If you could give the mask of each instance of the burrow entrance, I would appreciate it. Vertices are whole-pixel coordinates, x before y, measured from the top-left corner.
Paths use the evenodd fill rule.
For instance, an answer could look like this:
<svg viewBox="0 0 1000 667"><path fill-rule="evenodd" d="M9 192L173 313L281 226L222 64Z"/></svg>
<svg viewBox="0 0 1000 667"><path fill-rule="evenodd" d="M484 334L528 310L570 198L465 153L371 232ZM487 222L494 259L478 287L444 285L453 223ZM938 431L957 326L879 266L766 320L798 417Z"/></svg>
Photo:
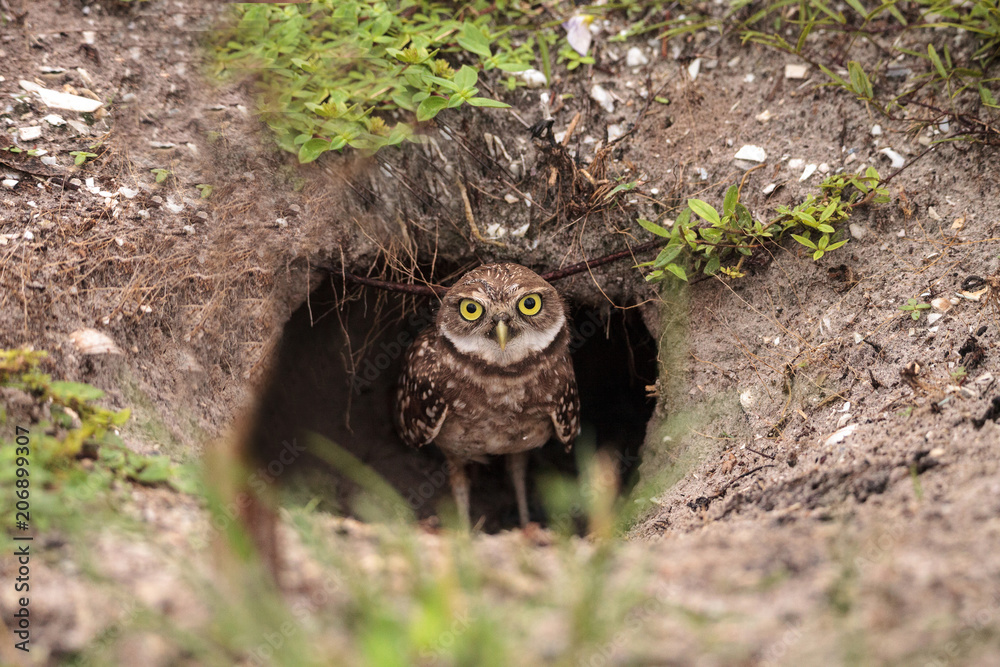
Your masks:
<svg viewBox="0 0 1000 667"><path fill-rule="evenodd" d="M330 276L286 322L272 373L262 397L249 442L254 465L270 470L293 505L319 499L322 510L355 516L359 501L366 496L354 473L339 469L343 461L359 460L392 486L422 520L436 515L451 496L443 456L433 445L416 450L403 445L393 429L392 398L406 347L419 331L433 322L437 301L370 289L345 288L338 277ZM625 493L637 480L642 441L655 404L646 389L657 379L656 345L636 309L600 311L571 304L574 332L571 347L580 392L583 437L616 458ZM485 516L484 530L493 531L518 526L515 497L501 457L488 464L470 464L473 521ZM535 482L548 474L578 475L577 456L552 442L532 453L529 470L529 490L532 519L545 524L545 511ZM324 447L308 436L312 431L351 455L332 463L329 450L299 452L301 447Z"/></svg>

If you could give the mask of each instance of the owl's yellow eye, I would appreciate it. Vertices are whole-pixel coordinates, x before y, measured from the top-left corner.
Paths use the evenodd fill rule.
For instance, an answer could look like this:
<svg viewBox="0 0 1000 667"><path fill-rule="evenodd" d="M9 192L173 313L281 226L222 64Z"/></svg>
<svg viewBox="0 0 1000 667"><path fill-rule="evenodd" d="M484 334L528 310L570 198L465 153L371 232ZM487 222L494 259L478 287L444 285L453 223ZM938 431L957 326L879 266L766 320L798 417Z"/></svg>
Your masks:
<svg viewBox="0 0 1000 667"><path fill-rule="evenodd" d="M468 321L475 321L481 317L483 313L483 308L481 304L472 299L463 299L459 305L459 310L462 317Z"/></svg>
<svg viewBox="0 0 1000 667"><path fill-rule="evenodd" d="M519 301L518 306L521 313L530 316L537 314L541 310L542 301L539 294L532 293L525 296Z"/></svg>

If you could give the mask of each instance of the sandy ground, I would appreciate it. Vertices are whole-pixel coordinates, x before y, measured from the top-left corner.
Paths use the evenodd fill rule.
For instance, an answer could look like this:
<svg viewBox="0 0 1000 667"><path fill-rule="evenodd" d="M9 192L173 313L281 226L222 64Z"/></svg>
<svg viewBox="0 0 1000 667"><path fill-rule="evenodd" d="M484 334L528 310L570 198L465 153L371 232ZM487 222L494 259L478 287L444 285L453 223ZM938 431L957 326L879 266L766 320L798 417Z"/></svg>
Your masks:
<svg viewBox="0 0 1000 667"><path fill-rule="evenodd" d="M0 32L0 130L20 146L46 149L56 163L3 161L3 177L18 184L0 190L0 344L51 350L50 373L105 388L111 405L136 410L125 436L130 447L185 458L199 453L253 405L282 331L322 274L312 269L344 255L351 268L365 268L399 240L398 217L436 224L411 250L440 249L447 272L510 252L538 268L554 268L650 238L629 222L695 196L717 203L746 170L732 158L744 143L763 147L769 164L747 177L743 200L760 218L816 189L823 172L874 165L883 176L893 171L880 149L889 146L906 158L908 167L889 184L893 203L857 212L850 244L817 263L790 241L739 281L699 281L682 298L660 297L625 264L569 279L560 286L576 305L642 304L642 317L661 344L660 397L645 437L640 472L644 481L665 479L615 556L622 568L639 567L652 599L588 664L995 664L1000 658L1000 488L997 449L1000 427L987 410L996 395L998 316L986 303L961 296L967 279L997 272L1000 186L993 149L947 143L924 155L926 141L872 115L846 94L784 77L784 57L722 40L703 54L690 44L677 61L640 41L651 63L631 70L618 63L560 84L575 100L553 114L558 133L581 111L572 149L586 162L608 125L640 123L611 158L609 170L644 181L636 200L581 224L548 223L546 242L529 251L530 237L506 250L468 243L462 206L444 168L428 177L427 191L441 207L394 187L425 168L405 151L385 158L392 171L335 159L299 170L267 148L247 89L208 85L198 42L215 13L195 1L82 4L74 0L7 1L17 19ZM120 511L141 526L137 532L103 537L86 550L100 572L188 629L203 620L206 609L184 585L178 557L208 578L208 517L197 501L167 489L134 487ZM51 664L100 640L130 607L81 573L71 539L45 542L37 577L59 584L37 595L38 646L32 664ZM108 104L87 125L72 111L60 127L42 119L53 110L21 97L22 78L55 89L89 90ZM526 549L542 571L560 566L546 549L516 530L478 536L476 548L495 557L497 571L513 571ZM542 225L535 212L503 202L504 186L493 183L492 197L473 193L478 217ZM290 596L303 595L322 576L285 526ZM547 159L510 116L493 115L494 131L529 166ZM123 355L85 357L68 341L71 331L97 327L115 340ZM148 664L176 664L177 655L147 635L118 654ZM529 123L542 118L540 91L520 89L508 99ZM343 549L364 551L370 528L350 521L336 531ZM603 83L619 97L612 115L588 100L591 83ZM481 156L488 152L469 114L452 121ZM466 170L470 161L456 141L442 148L441 161ZM916 321L898 307L912 298L936 304ZM427 472L436 462L406 453L396 467ZM643 89L670 97L671 105L644 105ZM69 151L90 150L99 156L78 169ZM41 140L20 141L20 128L42 127ZM6 584L0 598L5 618L16 602ZM697 54L705 63L693 81L687 67ZM539 653L559 631L534 637ZM214 184L213 198L202 200L197 184ZM483 184L492 172L485 166L470 176ZM167 181L157 184L152 169L169 169ZM0 567L6 581L14 568L6 556ZM7 430L22 414L12 402ZM818 173L799 181L810 163Z"/></svg>

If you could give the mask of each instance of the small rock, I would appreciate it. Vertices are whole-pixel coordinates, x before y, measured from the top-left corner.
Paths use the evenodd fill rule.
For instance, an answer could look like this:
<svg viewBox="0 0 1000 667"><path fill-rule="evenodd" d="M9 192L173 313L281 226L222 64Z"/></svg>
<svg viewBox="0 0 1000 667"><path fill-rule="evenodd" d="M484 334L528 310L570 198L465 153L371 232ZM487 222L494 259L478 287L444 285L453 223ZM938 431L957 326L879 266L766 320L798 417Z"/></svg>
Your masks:
<svg viewBox="0 0 1000 667"><path fill-rule="evenodd" d="M148 314L152 312L153 309L148 305L144 304L140 306L140 310L144 313Z"/></svg>
<svg viewBox="0 0 1000 667"><path fill-rule="evenodd" d="M768 195L772 193L776 189L777 185L776 183L770 183L762 188L762 194Z"/></svg>
<svg viewBox="0 0 1000 667"><path fill-rule="evenodd" d="M824 444L827 446L832 446L840 443L854 433L858 426L858 424L852 424L839 429L827 438Z"/></svg>
<svg viewBox="0 0 1000 667"><path fill-rule="evenodd" d="M196 217L204 221L206 221L210 218L208 212L204 211L200 211L196 213Z"/></svg>
<svg viewBox="0 0 1000 667"><path fill-rule="evenodd" d="M22 235L25 240L34 240L34 233L29 230L25 230Z"/></svg>
<svg viewBox="0 0 1000 667"><path fill-rule="evenodd" d="M794 158L789 160L787 165L789 170L794 171L801 167L805 164L805 160L800 158Z"/></svg>
<svg viewBox="0 0 1000 667"><path fill-rule="evenodd" d="M530 223L526 222L521 226L511 230L511 236L519 238L524 237L529 229Z"/></svg>
<svg viewBox="0 0 1000 667"><path fill-rule="evenodd" d="M625 129L623 125L619 124L614 124L607 127L607 139L609 143L614 141L619 138L625 134Z"/></svg>
<svg viewBox="0 0 1000 667"><path fill-rule="evenodd" d="M626 57L626 65L629 67L640 67L649 63L649 59L639 47L631 47L628 51Z"/></svg>
<svg viewBox="0 0 1000 667"><path fill-rule="evenodd" d="M947 312L951 308L953 304L949 299L942 297L938 297L930 301L932 307L942 312Z"/></svg>
<svg viewBox="0 0 1000 667"><path fill-rule="evenodd" d="M928 452L928 456L932 458L939 458L945 455L946 452L945 449L939 447L935 447Z"/></svg>
<svg viewBox="0 0 1000 667"><path fill-rule="evenodd" d="M168 198L167 202L164 204L165 208L172 213L179 213L185 209L184 204L179 204L174 202Z"/></svg>
<svg viewBox="0 0 1000 667"><path fill-rule="evenodd" d="M856 332L857 333L854 333L853 337L855 344L859 344L863 342L864 338L861 334Z"/></svg>
<svg viewBox="0 0 1000 667"><path fill-rule="evenodd" d="M957 217L953 222L950 228L957 231L963 229L966 221L964 217Z"/></svg>
<svg viewBox="0 0 1000 667"><path fill-rule="evenodd" d="M897 237L900 238L905 238L906 236L906 229L902 229L897 232Z"/></svg>
<svg viewBox="0 0 1000 667"><path fill-rule="evenodd" d="M786 64L784 70L784 77L787 79L805 79L808 72L808 66L800 64Z"/></svg>
<svg viewBox="0 0 1000 667"><path fill-rule="evenodd" d="M927 321L929 325L933 324L945 316L941 313L930 313L927 317Z"/></svg>
<svg viewBox="0 0 1000 667"><path fill-rule="evenodd" d="M610 93L604 88L598 84L592 87L590 93L590 97L602 107L607 113L614 113L614 99Z"/></svg>
<svg viewBox="0 0 1000 667"><path fill-rule="evenodd" d="M154 207L158 207L162 205L164 201L162 197L158 195L154 195L154 196L150 198L150 202Z"/></svg>
<svg viewBox="0 0 1000 667"><path fill-rule="evenodd" d="M34 141L42 137L42 128L39 126L29 126L18 129L18 135L20 140L25 142Z"/></svg>
<svg viewBox="0 0 1000 667"><path fill-rule="evenodd" d="M3 180L2 183L3 187L10 189L14 189L18 185L19 181L17 180L8 178Z"/></svg>
<svg viewBox="0 0 1000 667"><path fill-rule="evenodd" d="M280 228L286 228L288 225L287 219L283 217L280 217L275 220L276 225Z"/></svg>
<svg viewBox="0 0 1000 667"><path fill-rule="evenodd" d="M56 166L58 162L55 156L41 156L41 162L48 166Z"/></svg>
<svg viewBox="0 0 1000 667"><path fill-rule="evenodd" d="M831 169L830 165L827 163L820 163L818 169L820 173L825 174L829 173Z"/></svg>
<svg viewBox="0 0 1000 667"><path fill-rule="evenodd" d="M748 83L753 83L755 80L755 74L751 73L749 73L744 76L743 82Z"/></svg>
<svg viewBox="0 0 1000 667"><path fill-rule="evenodd" d="M83 184L81 180L77 178L72 178L69 182L70 186L75 186L75 188L79 189Z"/></svg>
<svg viewBox="0 0 1000 667"><path fill-rule="evenodd" d="M889 147L885 147L879 150L879 153L884 155L890 159L892 168L899 169L905 165L905 159L898 153Z"/></svg>
<svg viewBox="0 0 1000 667"><path fill-rule="evenodd" d="M191 225L186 225L182 227L182 229L186 234L190 235L194 235L196 232L195 226Z"/></svg>
<svg viewBox="0 0 1000 667"><path fill-rule="evenodd" d="M850 223L849 228L850 233L853 238L860 241L865 237L867 232L865 228L860 225L856 223Z"/></svg>
<svg viewBox="0 0 1000 667"><path fill-rule="evenodd" d="M104 105L101 101L48 89L29 81L21 80L20 85L24 90L37 94L45 105L52 108L63 109L85 113L92 113Z"/></svg>
<svg viewBox="0 0 1000 667"><path fill-rule="evenodd" d="M80 353L86 355L117 354L123 354L110 337L103 333L91 328L85 328L75 331L70 334L70 339L73 344Z"/></svg>
<svg viewBox="0 0 1000 667"><path fill-rule="evenodd" d="M809 178L816 172L818 168L816 164L808 164L803 171L802 175L798 178L799 182L804 182Z"/></svg>
<svg viewBox="0 0 1000 667"><path fill-rule="evenodd" d="M65 119L58 115L54 114L50 114L45 116L42 120L54 126L64 126L68 123Z"/></svg>
<svg viewBox="0 0 1000 667"><path fill-rule="evenodd" d="M74 120L67 120L67 125L75 131L81 136L89 136L90 130L88 126L84 123L80 121Z"/></svg>
<svg viewBox="0 0 1000 667"><path fill-rule="evenodd" d="M883 132L881 126L878 124L874 124L871 129L870 132L872 136L881 136Z"/></svg>
<svg viewBox="0 0 1000 667"><path fill-rule="evenodd" d="M766 153L763 148L755 145L743 145L735 155L733 159L744 160L760 163L764 162L767 158Z"/></svg>
<svg viewBox="0 0 1000 667"><path fill-rule="evenodd" d="M927 210L928 216L933 220L939 222L943 220L942 216L939 214L933 206L929 206Z"/></svg>
<svg viewBox="0 0 1000 667"><path fill-rule="evenodd" d="M759 114L754 117L758 122L765 123L769 121L772 117L770 110L765 110Z"/></svg>
<svg viewBox="0 0 1000 667"><path fill-rule="evenodd" d="M701 58L696 58L689 64L688 69L688 73L692 80L696 80L701 68Z"/></svg>
<svg viewBox="0 0 1000 667"><path fill-rule="evenodd" d="M510 204L514 204L518 202L519 198L511 193L507 193L504 197L505 201L506 201Z"/></svg>
<svg viewBox="0 0 1000 667"><path fill-rule="evenodd" d="M546 78L543 72L535 69L528 69L521 72L515 73L514 76L524 82L528 88L544 88L547 84Z"/></svg>
<svg viewBox="0 0 1000 667"><path fill-rule="evenodd" d="M128 199L132 199L138 194L138 190L132 189L125 186L119 186L118 193Z"/></svg>
<svg viewBox="0 0 1000 667"><path fill-rule="evenodd" d="M122 103L130 103L135 101L138 97L133 93L129 92L122 96Z"/></svg>

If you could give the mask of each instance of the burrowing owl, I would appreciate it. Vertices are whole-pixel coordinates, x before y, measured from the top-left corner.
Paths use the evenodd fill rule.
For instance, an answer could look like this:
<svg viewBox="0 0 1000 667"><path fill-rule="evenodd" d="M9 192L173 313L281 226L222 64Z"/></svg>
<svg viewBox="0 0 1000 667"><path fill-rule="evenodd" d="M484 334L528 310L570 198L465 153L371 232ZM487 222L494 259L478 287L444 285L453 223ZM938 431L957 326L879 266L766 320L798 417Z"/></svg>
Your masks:
<svg viewBox="0 0 1000 667"><path fill-rule="evenodd" d="M516 494L521 525L529 521L525 482L528 452L545 444L553 436L569 449L579 430L579 397L568 345L570 333L565 307L557 291L537 274L517 264L490 264L470 271L445 293L434 325L422 331L409 349L398 385L395 414L398 429L405 443L417 447L433 442L443 451L449 463L451 488L462 520L469 524L469 485L464 466L470 461L484 461L487 455L506 455Z"/></svg>

